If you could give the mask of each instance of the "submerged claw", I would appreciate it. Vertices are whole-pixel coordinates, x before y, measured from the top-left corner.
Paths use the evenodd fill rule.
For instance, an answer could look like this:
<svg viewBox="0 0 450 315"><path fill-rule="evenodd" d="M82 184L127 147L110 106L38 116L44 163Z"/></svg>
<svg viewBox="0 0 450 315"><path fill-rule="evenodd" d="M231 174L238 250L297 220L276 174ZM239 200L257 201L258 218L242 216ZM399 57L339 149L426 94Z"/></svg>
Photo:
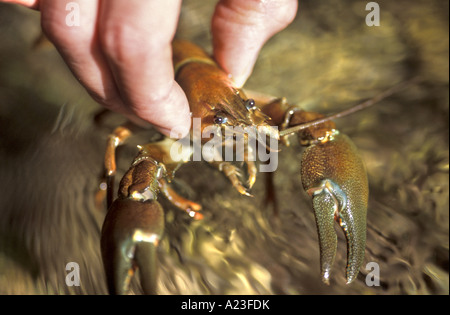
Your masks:
<svg viewBox="0 0 450 315"><path fill-rule="evenodd" d="M110 294L128 294L131 279L138 268L140 275L140 283L145 294L156 294L156 277L157 265L156 252L159 241L162 236L164 229L164 212L159 203L155 200L143 202L125 198L120 198L113 203L106 216L102 231L101 244L102 256Z"/></svg>
<svg viewBox="0 0 450 315"><path fill-rule="evenodd" d="M338 221L347 238L347 262L346 275L347 283L351 283L356 278L364 258L366 235L366 217L368 197L368 187L367 176L362 161L350 139L343 135L338 135L334 140L310 146L305 150L302 160L302 180L304 188L312 198L319 238L321 256L321 273L324 282L328 284L337 248L337 238L334 226L334 220Z"/></svg>

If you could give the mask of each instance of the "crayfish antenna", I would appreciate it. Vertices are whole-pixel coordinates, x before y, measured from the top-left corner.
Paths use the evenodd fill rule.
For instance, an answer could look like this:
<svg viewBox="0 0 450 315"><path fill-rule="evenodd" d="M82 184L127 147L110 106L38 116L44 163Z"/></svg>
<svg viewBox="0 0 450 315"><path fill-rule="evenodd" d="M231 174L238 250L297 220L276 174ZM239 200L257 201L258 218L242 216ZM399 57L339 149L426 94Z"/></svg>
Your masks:
<svg viewBox="0 0 450 315"><path fill-rule="evenodd" d="M354 113L365 109L377 104L383 100L396 93L402 90L411 84L419 81L419 77L414 77L414 78L400 83L390 88L370 99L362 103L356 105L350 108L332 115L305 123L297 125L293 127L283 130L279 132L280 138L314 126L324 123L328 121L347 116Z"/></svg>

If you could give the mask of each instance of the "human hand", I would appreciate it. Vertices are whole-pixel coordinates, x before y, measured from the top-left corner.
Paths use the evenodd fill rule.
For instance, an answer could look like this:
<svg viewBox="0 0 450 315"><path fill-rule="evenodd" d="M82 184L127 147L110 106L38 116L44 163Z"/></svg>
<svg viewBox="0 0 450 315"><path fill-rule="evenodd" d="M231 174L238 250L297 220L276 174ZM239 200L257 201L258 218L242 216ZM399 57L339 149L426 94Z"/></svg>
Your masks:
<svg viewBox="0 0 450 315"><path fill-rule="evenodd" d="M163 133L169 135L172 128L176 128L184 135L188 133L191 122L188 103L184 92L174 80L171 45L175 33L181 6L181 0L167 0L163 1L149 0L70 0L80 6L80 26L71 27L66 24L66 6L69 1L53 0L0 0L0 1L17 3L41 11L41 22L44 32L56 47L76 77L95 100L107 108L124 115L142 125L144 121L150 123ZM297 11L298 0L219 0L212 21L214 56L221 67L231 75L237 87L242 87L252 71L260 49L269 38L286 27L294 18Z"/></svg>

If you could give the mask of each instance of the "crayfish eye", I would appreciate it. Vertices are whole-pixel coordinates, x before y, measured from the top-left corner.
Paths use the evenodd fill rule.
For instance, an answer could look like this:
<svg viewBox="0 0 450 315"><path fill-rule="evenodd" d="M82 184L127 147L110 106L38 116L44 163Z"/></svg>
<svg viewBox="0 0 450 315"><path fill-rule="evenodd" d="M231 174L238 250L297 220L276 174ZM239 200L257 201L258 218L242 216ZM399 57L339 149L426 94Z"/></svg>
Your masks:
<svg viewBox="0 0 450 315"><path fill-rule="evenodd" d="M254 100L253 99L249 99L245 101L245 105L246 109L250 111L250 110L254 110L256 109L256 105Z"/></svg>
<svg viewBox="0 0 450 315"><path fill-rule="evenodd" d="M227 123L228 119L228 118L223 115L224 114L219 113L215 115L214 119L214 123L217 124L223 124Z"/></svg>

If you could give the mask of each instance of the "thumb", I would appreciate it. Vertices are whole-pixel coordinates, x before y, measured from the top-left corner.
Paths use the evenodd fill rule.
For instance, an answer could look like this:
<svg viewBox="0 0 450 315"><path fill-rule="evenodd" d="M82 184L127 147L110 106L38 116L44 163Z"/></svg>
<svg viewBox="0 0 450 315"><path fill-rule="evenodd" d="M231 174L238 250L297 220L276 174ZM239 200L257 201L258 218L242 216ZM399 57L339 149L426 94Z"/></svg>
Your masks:
<svg viewBox="0 0 450 315"><path fill-rule="evenodd" d="M267 40L275 34L283 29L291 23L296 15L298 4L298 0L253 0L249 1L233 0L221 0L216 7L212 22L212 28L214 52L214 56L221 67L231 75L237 87L242 87L252 71L260 50Z"/></svg>

